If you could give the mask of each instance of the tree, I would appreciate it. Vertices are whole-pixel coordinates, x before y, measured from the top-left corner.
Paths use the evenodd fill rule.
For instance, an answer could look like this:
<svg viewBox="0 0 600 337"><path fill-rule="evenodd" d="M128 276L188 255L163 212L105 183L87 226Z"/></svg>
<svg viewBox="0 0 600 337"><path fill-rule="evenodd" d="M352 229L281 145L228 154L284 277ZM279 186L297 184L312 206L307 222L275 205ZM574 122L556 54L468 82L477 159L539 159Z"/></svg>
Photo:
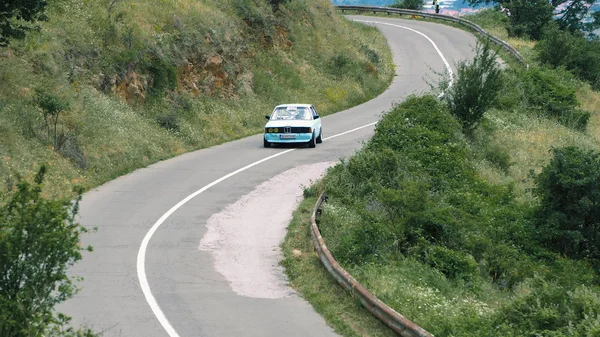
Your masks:
<svg viewBox="0 0 600 337"><path fill-rule="evenodd" d="M47 20L44 11L47 5L47 0L2 0L0 3L0 46L4 46L8 45L10 37L19 38L23 38L26 32L38 27L32 24L39 20Z"/></svg>
<svg viewBox="0 0 600 337"><path fill-rule="evenodd" d="M54 306L75 294L77 290L72 280L67 274L67 268L82 258L79 237L86 229L75 221L81 192L74 202L43 199L41 195L43 180L47 169L43 165L37 174L33 185L24 181L20 182L6 204L0 206L0 337L38 337L52 335L59 331L64 335L78 335L73 329L63 330L63 325L69 320L65 316L52 314ZM87 336L92 334L82 332Z"/></svg>
<svg viewBox="0 0 600 337"><path fill-rule="evenodd" d="M510 24L508 25L507 29L510 36L527 36L535 40L540 40L546 26L552 21L553 9L550 3L546 0L512 0L507 6L510 11L511 15L509 19Z"/></svg>
<svg viewBox="0 0 600 337"><path fill-rule="evenodd" d="M409 9L414 10L422 10L423 8L423 4L424 4L422 0L398 0L396 4L391 5L390 7L397 8Z"/></svg>
<svg viewBox="0 0 600 337"><path fill-rule="evenodd" d="M585 23L582 21L586 16L590 15L591 7L594 4L595 0L552 0L550 1L544 1L544 3L549 3L556 17L556 19L562 29L573 31L581 30L590 32L600 27L600 15L594 13L590 16L594 19L591 23ZM513 6L520 3L528 2L524 0L503 0L499 1L495 0L466 0L470 5L491 4L498 4L510 9L512 14L514 15ZM539 6L545 6L540 1ZM538 2L537 0L533 2Z"/></svg>
<svg viewBox="0 0 600 337"><path fill-rule="evenodd" d="M456 80L453 86L449 88L443 88L446 84L442 82L441 88L445 93L444 98L448 104L451 113L456 116L462 124L463 130L466 134L470 134L480 122L484 114L493 104L499 91L502 86L502 72L497 62L497 55L491 48L488 43L483 44L478 43L476 47L476 55L470 64L462 60L457 66Z"/></svg>
<svg viewBox="0 0 600 337"><path fill-rule="evenodd" d="M555 12L558 17L557 20L561 29L573 32L582 31L590 32L596 29L600 26L600 17L597 13L593 13L591 17L593 20L589 23L584 23L583 19L590 13L591 7L594 4L595 0L575 0L577 1L552 0L552 5L555 9Z"/></svg>
<svg viewBox="0 0 600 337"><path fill-rule="evenodd" d="M550 162L535 179L536 185L535 193L540 198L540 206L537 213L537 228L540 240L554 250L574 258L585 258L600 259L600 153L585 150L571 146L553 150L553 158Z"/></svg>

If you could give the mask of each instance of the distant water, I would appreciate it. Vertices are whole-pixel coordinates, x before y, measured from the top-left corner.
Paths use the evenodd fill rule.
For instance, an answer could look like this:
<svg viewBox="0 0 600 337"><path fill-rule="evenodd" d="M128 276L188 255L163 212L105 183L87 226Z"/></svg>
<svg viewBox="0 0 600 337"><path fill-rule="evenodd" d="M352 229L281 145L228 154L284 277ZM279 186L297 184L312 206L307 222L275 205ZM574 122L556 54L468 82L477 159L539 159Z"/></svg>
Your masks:
<svg viewBox="0 0 600 337"><path fill-rule="evenodd" d="M472 7L468 5L466 1L462 0L450 0L444 1L440 1L442 13L449 15L460 15L470 13L476 10L485 6ZM394 4L398 2L397 0L332 0L334 5L349 5L376 6L388 6ZM427 11L432 11L432 1L424 1L424 9Z"/></svg>
<svg viewBox="0 0 600 337"><path fill-rule="evenodd" d="M443 14L458 16L470 13L486 7L484 6L473 7L469 6L465 0L441 0L441 10ZM333 5L341 5L384 6L388 6L397 3L397 0L332 0ZM432 1L424 1L424 9L427 11L432 11ZM596 11L600 10L600 1L597 1L593 7Z"/></svg>

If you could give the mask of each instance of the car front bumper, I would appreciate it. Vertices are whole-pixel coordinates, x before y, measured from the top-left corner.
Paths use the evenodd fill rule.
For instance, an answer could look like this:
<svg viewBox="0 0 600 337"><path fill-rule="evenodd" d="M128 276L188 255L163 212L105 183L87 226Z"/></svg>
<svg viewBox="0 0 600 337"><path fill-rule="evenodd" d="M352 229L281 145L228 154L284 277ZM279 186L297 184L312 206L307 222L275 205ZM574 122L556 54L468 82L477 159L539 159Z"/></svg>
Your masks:
<svg viewBox="0 0 600 337"><path fill-rule="evenodd" d="M276 133L264 133L264 139L270 143L306 143L312 139L312 133L290 133L286 134ZM284 137L294 137L292 138L281 138Z"/></svg>

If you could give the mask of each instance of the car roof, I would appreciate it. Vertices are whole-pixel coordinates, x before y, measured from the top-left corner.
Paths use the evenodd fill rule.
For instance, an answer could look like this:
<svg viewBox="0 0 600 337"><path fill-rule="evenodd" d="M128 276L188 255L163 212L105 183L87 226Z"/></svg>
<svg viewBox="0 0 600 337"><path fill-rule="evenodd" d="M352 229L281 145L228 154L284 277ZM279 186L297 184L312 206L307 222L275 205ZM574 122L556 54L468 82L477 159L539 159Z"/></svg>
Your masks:
<svg viewBox="0 0 600 337"><path fill-rule="evenodd" d="M307 107L307 108L312 106L312 104L282 104L275 107L276 108L287 107L291 106L298 107Z"/></svg>

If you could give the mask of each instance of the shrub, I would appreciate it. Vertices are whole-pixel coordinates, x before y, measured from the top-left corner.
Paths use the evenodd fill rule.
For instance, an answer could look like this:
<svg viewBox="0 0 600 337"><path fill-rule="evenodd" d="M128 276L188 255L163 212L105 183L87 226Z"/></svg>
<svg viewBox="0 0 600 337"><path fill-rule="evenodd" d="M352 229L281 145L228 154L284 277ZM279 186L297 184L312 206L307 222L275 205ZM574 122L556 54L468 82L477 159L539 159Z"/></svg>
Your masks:
<svg viewBox="0 0 600 337"><path fill-rule="evenodd" d="M509 169L512 164L510 155L508 151L504 148L500 146L494 145L488 145L484 148L485 154L485 159L495 165L504 172L507 173Z"/></svg>
<svg viewBox="0 0 600 337"><path fill-rule="evenodd" d="M562 31L555 25L551 25L544 33L542 40L537 43L534 49L537 53L537 58L542 64L547 64L553 67L564 67L580 79L589 83L596 89L600 88L600 40L596 39L592 40L588 40L581 33L573 33L566 31Z"/></svg>
<svg viewBox="0 0 600 337"><path fill-rule="evenodd" d="M36 93L36 102L40 108L41 108L45 126L47 130L47 137L52 140L54 148L58 151L60 149L59 136L64 136L64 134L59 134L58 128L59 118L63 112L70 108L70 103L64 98L60 97L54 93L43 90L38 90Z"/></svg>
<svg viewBox="0 0 600 337"><path fill-rule="evenodd" d="M532 68L526 72L522 72L520 76L523 84L525 97L531 109L537 109L542 115L558 117L565 111L573 110L578 104L574 83L567 72L556 69L542 68Z"/></svg>
<svg viewBox="0 0 600 337"><path fill-rule="evenodd" d="M67 268L82 258L79 237L87 230L75 221L81 194L74 204L70 201L48 200L41 197L41 187L46 171L43 165L37 174L33 185L23 181L19 183L16 190L5 205L0 205L0 270L4 271L0 283L0 335L8 337L31 336L36 337L47 336L49 331L63 325L67 320L63 316L55 317L54 306L72 296L77 290L73 283L73 279L67 274Z"/></svg>
<svg viewBox="0 0 600 337"><path fill-rule="evenodd" d="M576 109L579 104L576 94L576 83L571 74L560 68L554 69L542 67L540 68L533 68L526 72L521 73L519 76L522 80L524 99L527 103L530 110L536 111L544 116L556 118L560 123L578 130L585 130L590 116L589 112Z"/></svg>
<svg viewBox="0 0 600 337"><path fill-rule="evenodd" d="M562 337L573 336L578 337L597 336L600 331L600 293L598 288L581 285L570 289L561 284L547 280L537 274L521 284L512 299L504 304L494 315L493 325L496 326L498 336L523 336L523 332L527 332L526 336L551 336Z"/></svg>
<svg viewBox="0 0 600 337"><path fill-rule="evenodd" d="M466 282L472 282L476 280L478 275L478 265L474 258L469 254L465 254L455 250L449 249L445 247L437 245L432 245L427 248L424 258L425 262L445 275L449 278L454 279L460 279Z"/></svg>
<svg viewBox="0 0 600 337"><path fill-rule="evenodd" d="M257 0L244 0L240 1L235 1L234 4L239 16L243 19L246 24L253 32L251 36L255 38L264 39L263 43L269 47L273 46L275 34L275 28L278 24L278 21L273 12L274 5L267 5L266 2ZM283 1L272 0L279 3ZM277 3L277 8L280 6Z"/></svg>
<svg viewBox="0 0 600 337"><path fill-rule="evenodd" d="M476 47L476 55L470 64L465 61L461 61L458 65L455 83L452 87L446 89L445 98L451 111L461 122L465 133L471 134L474 129L481 121L485 112L492 106L497 95L502 86L502 73L496 61L496 54L487 43L485 44L478 43Z"/></svg>
<svg viewBox="0 0 600 337"><path fill-rule="evenodd" d="M596 259L600 258L600 154L592 150L588 151L572 147L553 149L553 157L550 162L535 179L536 185L535 193L540 199L540 206L538 212L538 229L541 239L549 248L574 258L589 258Z"/></svg>

